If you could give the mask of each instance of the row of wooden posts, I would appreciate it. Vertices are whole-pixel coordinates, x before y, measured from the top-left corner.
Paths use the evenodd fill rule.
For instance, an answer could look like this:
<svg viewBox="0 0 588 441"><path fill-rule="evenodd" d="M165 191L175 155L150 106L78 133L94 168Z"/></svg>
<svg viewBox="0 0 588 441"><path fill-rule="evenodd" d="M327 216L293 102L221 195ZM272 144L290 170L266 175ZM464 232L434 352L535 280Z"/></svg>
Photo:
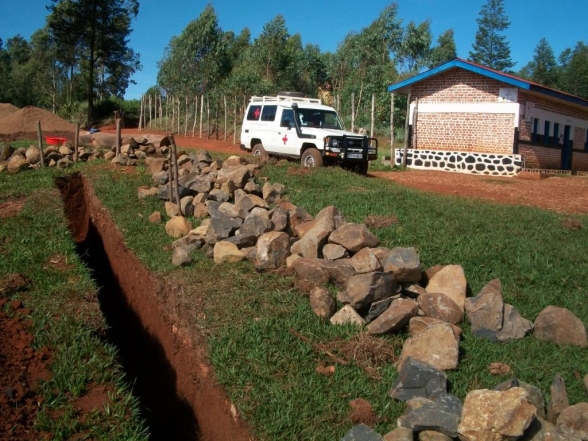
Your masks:
<svg viewBox="0 0 588 441"><path fill-rule="evenodd" d="M153 120L163 121L164 113L163 97L156 93L155 95L142 95L138 130L142 131L147 126L151 127ZM176 133L181 134L181 98L167 96L165 108L165 131L177 129ZM199 120L199 137L202 138L203 130L203 120L205 100L205 95L200 95L193 98L194 115L192 129L192 137L195 137L197 124ZM394 147L394 94L391 94L390 117L390 137L391 155L393 155ZM184 96L184 136L188 136L188 128L190 120L190 97ZM404 153L402 157L404 167L406 163L406 151L408 147L410 93L407 102L407 114L405 128ZM238 116L237 97L233 96L233 144L237 143L236 137ZM224 119L224 141L227 141L228 105L226 95L223 95ZM375 106L375 94L371 96L371 114L370 137L374 137ZM355 101L355 93L351 94L351 132L355 131L355 120L356 116ZM207 96L206 101L207 125L207 135L210 139L210 103ZM339 112L340 104L340 95L335 95L334 100L335 109ZM243 115L247 105L247 99L243 98L243 104L239 110ZM218 108L217 106L216 119L216 139L219 139L218 120ZM171 127L168 126L171 107ZM197 112L200 107L200 113Z"/></svg>

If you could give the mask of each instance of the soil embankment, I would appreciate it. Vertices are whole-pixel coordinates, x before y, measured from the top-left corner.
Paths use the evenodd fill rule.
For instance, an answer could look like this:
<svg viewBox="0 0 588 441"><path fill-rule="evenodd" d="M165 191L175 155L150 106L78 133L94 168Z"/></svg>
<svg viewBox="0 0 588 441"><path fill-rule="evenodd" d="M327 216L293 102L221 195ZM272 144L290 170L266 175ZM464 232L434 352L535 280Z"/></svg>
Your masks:
<svg viewBox="0 0 588 441"><path fill-rule="evenodd" d="M90 182L78 175L58 180L71 230L80 252L93 272L97 285L102 287L99 296L101 308L111 329L108 339L118 347L127 376L142 404L154 440L174 439L179 440L203 439L208 440L250 440L251 436L245 424L233 415L230 402L221 387L217 385L213 372L207 361L205 345L203 339L185 331L177 324L176 291L179 287L171 287L151 274L124 244L124 239L107 212L93 192Z"/></svg>

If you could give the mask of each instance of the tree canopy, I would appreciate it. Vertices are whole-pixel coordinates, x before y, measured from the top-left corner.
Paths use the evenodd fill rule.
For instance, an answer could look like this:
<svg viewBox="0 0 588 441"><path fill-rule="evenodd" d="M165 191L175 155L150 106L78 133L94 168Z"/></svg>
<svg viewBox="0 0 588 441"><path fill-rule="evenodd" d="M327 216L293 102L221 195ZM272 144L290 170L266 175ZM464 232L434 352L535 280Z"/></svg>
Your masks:
<svg viewBox="0 0 588 441"><path fill-rule="evenodd" d="M479 27L475 37L475 41L473 45L473 51L469 51L469 60L500 71L510 71L515 65L511 58L509 42L503 32L508 29L510 23L504 9L503 0L487 0L487 4L483 5L477 20Z"/></svg>
<svg viewBox="0 0 588 441"><path fill-rule="evenodd" d="M94 97L113 96L122 96L128 85L132 74L140 68L139 57L128 45L131 31L131 20L138 14L139 6L138 0L52 0L51 5L47 7L50 13L47 19L47 26L54 44L61 49L55 54L59 62L70 69L70 73L76 71L80 73L86 86L86 99L88 103L87 118L90 124L93 119Z"/></svg>

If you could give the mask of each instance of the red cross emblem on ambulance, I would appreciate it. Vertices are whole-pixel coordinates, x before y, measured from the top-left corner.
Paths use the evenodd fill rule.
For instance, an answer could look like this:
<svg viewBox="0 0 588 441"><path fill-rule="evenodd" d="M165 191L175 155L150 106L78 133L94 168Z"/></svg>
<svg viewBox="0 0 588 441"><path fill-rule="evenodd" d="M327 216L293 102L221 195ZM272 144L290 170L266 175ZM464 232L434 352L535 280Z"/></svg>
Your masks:
<svg viewBox="0 0 588 441"><path fill-rule="evenodd" d="M254 116L256 120L257 119L259 118L260 110L259 108L256 108L254 112Z"/></svg>
<svg viewBox="0 0 588 441"><path fill-rule="evenodd" d="M285 146L288 140L287 135L288 134L285 134L283 138L282 139L282 140L284 143Z"/></svg>

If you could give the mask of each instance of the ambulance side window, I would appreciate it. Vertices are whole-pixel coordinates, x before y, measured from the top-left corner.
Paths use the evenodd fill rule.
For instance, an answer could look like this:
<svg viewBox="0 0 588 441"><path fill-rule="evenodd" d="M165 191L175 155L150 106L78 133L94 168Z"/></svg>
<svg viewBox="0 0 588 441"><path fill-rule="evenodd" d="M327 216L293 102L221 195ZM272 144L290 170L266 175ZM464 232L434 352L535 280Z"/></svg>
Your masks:
<svg viewBox="0 0 588 441"><path fill-rule="evenodd" d="M261 106L256 105L254 106L250 106L250 107L247 114L247 120L251 121L255 121L259 120L261 113Z"/></svg>
<svg viewBox="0 0 588 441"><path fill-rule="evenodd" d="M268 105L264 106L262 111L261 118L262 121L274 121L275 119L276 114L277 106L273 105Z"/></svg>

